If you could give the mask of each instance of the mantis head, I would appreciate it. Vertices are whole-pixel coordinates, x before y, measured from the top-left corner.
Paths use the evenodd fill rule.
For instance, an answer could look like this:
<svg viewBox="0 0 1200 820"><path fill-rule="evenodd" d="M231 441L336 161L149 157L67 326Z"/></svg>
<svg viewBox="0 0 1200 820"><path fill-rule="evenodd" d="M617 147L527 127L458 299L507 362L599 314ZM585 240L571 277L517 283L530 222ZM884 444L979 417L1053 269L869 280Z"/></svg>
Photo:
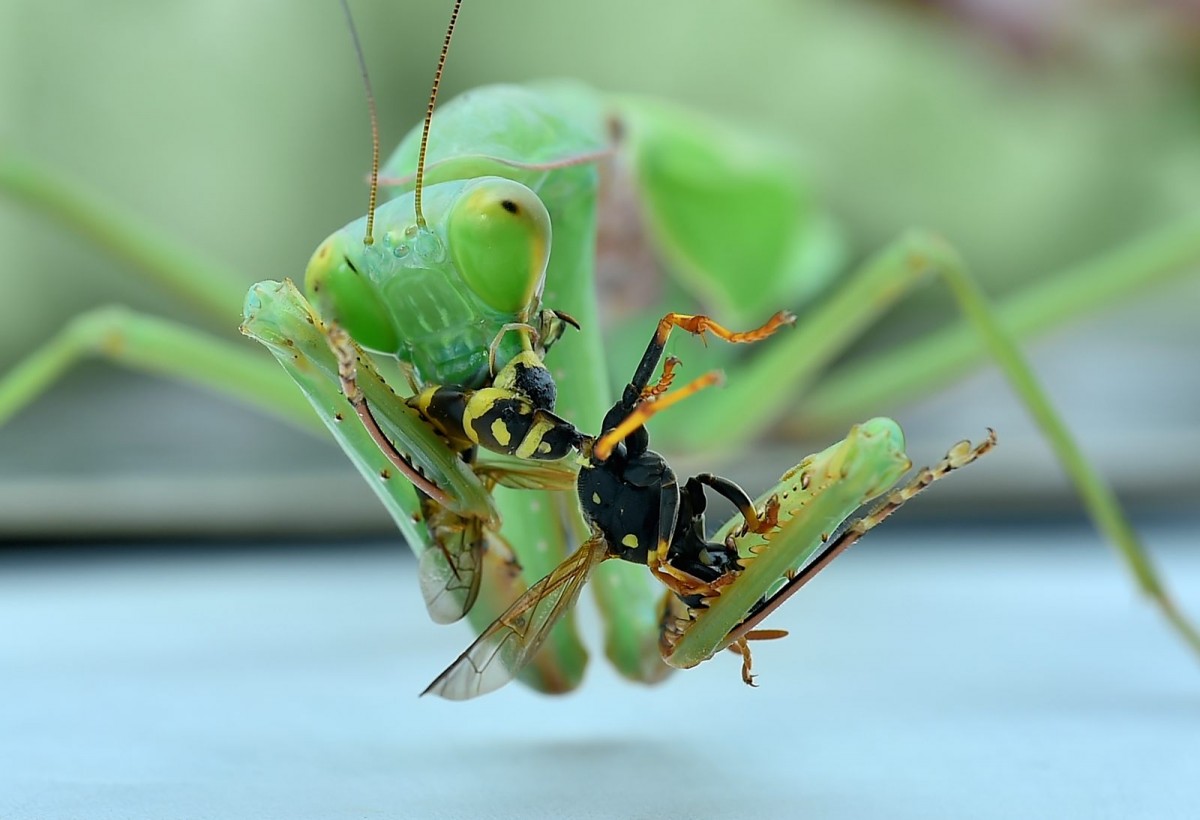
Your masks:
<svg viewBox="0 0 1200 820"><path fill-rule="evenodd" d="M376 209L373 242L363 242L365 217L334 233L317 248L305 271L305 291L324 319L339 323L363 348L396 356L416 368L419 381L466 384L476 381L481 363L485 366L488 346L504 324L529 322L538 310L551 246L551 224L545 207L535 193L520 183L492 176L428 186L424 192L424 225L415 220L411 193Z"/></svg>
<svg viewBox="0 0 1200 820"><path fill-rule="evenodd" d="M430 125L439 85L462 0L456 0L439 59L422 131L413 192L378 207L379 136L375 102L361 47L349 8L342 0L362 73L370 112L373 150L368 215L337 232L320 245L307 265L304 289L324 320L342 326L362 348L395 356L408 367L414 383L452 383L467 387L482 386L492 375L498 353L507 361L521 349L531 349L527 336L504 341L505 331L515 325L527 325L538 310L552 241L549 214L537 194L519 182L492 176L425 186L423 180Z"/></svg>

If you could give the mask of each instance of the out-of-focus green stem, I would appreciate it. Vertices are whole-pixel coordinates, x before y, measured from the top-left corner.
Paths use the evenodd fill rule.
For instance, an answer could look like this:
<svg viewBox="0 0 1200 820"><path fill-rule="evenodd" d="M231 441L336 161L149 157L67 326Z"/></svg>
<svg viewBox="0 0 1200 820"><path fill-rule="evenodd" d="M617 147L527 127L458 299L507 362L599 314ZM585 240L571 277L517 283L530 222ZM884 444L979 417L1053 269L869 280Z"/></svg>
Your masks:
<svg viewBox="0 0 1200 820"><path fill-rule="evenodd" d="M236 325L242 297L247 287L232 270L213 262L202 259L179 243L164 237L112 202L86 190L79 183L45 167L17 156L0 145L0 190L41 211L120 258L127 261L149 281L177 295L218 322L233 329Z"/></svg>
<svg viewBox="0 0 1200 820"><path fill-rule="evenodd" d="M324 435L322 425L286 374L252 348L219 339L188 327L114 306L91 310L73 319L53 338L22 361L0 381L0 425L43 392L67 369L86 356L103 357L135 369L195 384L249 404L304 429Z"/></svg>
<svg viewBox="0 0 1200 820"><path fill-rule="evenodd" d="M1200 215L1195 215L1131 241L1101 257L1050 276L997 304L994 310L1005 330L1022 339L1060 326L1076 318L1091 315L1141 294L1145 289L1196 271L1200 264ZM989 353L975 328L965 319L948 327L831 373L799 401L796 416L785 420L786 427L809 430L816 426L831 428L923 395L985 361Z"/></svg>
<svg viewBox="0 0 1200 820"><path fill-rule="evenodd" d="M955 251L939 237L914 230L867 261L824 303L743 370L728 388L693 399L689 435L728 447L751 435L768 421L788 415L797 426L811 423L814 407L818 417L839 422L894 404L898 397L926 391L935 383L986 357L996 362L1047 437L1099 529L1111 540L1144 592L1152 598L1188 644L1200 655L1200 634L1176 608L1106 482L1091 468L1038 383L1012 337L1019 332L1032 332L1129 296L1150 283L1179 273L1200 262L1200 216L1148 236L1096 262L1050 280L1040 288L1008 303L1004 315L989 306ZM837 353L900 295L931 273L941 277L957 300L965 318L952 337L939 335L877 360L833 386L808 399L802 392Z"/></svg>
<svg viewBox="0 0 1200 820"><path fill-rule="evenodd" d="M1180 612L1159 578L1148 554L1131 527L1110 487L1090 466L1061 418L1051 405L1010 334L1003 328L995 312L989 307L981 290L968 274L960 257L949 245L930 236L926 244L930 254L927 264L939 273L955 295L964 313L979 335L987 351L996 362L1043 432L1080 493L1090 515L1098 528L1106 534L1135 577L1142 591L1158 604L1166 617L1196 654L1200 656L1200 633Z"/></svg>

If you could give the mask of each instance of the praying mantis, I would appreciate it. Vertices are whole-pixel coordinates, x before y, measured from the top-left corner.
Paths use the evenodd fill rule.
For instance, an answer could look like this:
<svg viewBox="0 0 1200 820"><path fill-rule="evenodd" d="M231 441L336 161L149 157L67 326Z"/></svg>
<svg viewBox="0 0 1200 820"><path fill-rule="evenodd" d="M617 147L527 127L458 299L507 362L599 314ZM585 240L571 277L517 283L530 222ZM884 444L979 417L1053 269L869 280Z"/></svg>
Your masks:
<svg viewBox="0 0 1200 820"><path fill-rule="evenodd" d="M738 365L736 371L737 379L730 378L731 388L741 385L740 390L763 396L768 395L777 401L787 400L791 394L787 390L778 389L778 383L802 378L793 374L783 377L780 368L774 364L760 359L753 372ZM275 412L293 413L297 419L308 409L297 402L294 392L285 392L285 385L280 380L262 376L263 370L255 365L248 364L242 378L248 382L254 382L261 386L267 384L282 386L262 399L262 404ZM894 250L895 257L880 256L877 269L895 268L898 258L901 265L915 247L920 248L919 253L944 263L947 269L954 269L957 265L955 254L939 241L923 236L918 236L913 244ZM721 409L720 402L734 403L738 394L731 389L721 394L713 394L715 404L708 406L697 405L684 411L689 414L689 420L696 423L699 429L704 425L720 425L722 419L728 418L728 407ZM844 321L842 317L847 315L840 307L825 314L831 317L833 324L848 335L854 330L853 323ZM230 368L222 366L221 370L212 374L209 384L220 389L229 389ZM820 354L809 357L809 366L814 372L821 364L822 357L832 356L834 344L830 343ZM205 286L199 289L211 291L213 304L225 305L216 312L228 310L228 298L216 293L221 288ZM781 358L798 359L793 353L796 348L816 350L809 342L795 342L789 352L776 354ZM863 304L861 292L844 297L844 301L849 304ZM767 401L755 405L755 409L761 410L764 416L770 416L772 412ZM819 333L821 325L814 321L810 326L814 335L828 335ZM591 413L603 410L604 402L591 404ZM603 372L604 365L588 367L589 372ZM560 352L566 355L565 351L551 351L548 355L551 363ZM435 130L432 150L438 151L439 141ZM446 120L453 120L453 109L449 109L449 114L442 110ZM862 286L867 293L873 291L873 285L869 283ZM730 447L738 442L732 436L727 440ZM746 424L745 431L753 430L757 424ZM588 419L580 417L577 422L585 426ZM855 315L865 322L868 317L860 313ZM588 332L595 333L595 320ZM741 408L747 407L743 401L737 405ZM435 119L435 129L442 120ZM587 413L587 409L580 409L579 413ZM763 390L764 381L769 389ZM703 354L708 356L712 348ZM195 277L200 281L204 277ZM467 50L460 45L460 50Z"/></svg>

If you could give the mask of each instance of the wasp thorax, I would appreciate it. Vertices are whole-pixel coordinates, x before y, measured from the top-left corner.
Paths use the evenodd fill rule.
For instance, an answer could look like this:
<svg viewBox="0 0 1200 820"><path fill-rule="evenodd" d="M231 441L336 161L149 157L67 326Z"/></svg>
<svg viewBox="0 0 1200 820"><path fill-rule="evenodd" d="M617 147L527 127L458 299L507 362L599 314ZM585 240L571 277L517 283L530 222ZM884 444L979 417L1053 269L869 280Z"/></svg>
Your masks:
<svg viewBox="0 0 1200 820"><path fill-rule="evenodd" d="M556 400L556 385L550 373L544 366L539 355L530 351L525 351L514 357L496 376L494 382L495 386L514 391L527 398L534 407L549 411L553 411Z"/></svg>

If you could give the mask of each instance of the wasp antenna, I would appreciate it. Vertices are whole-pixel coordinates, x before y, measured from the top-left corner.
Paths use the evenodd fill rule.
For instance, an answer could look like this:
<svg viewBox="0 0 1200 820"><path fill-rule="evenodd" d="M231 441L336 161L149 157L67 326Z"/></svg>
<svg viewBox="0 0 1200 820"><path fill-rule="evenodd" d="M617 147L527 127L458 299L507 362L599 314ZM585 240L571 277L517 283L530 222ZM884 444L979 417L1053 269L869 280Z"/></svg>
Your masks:
<svg viewBox="0 0 1200 820"><path fill-rule="evenodd" d="M414 195L416 220L419 227L425 228L426 224L421 207L425 164L429 133L437 96L452 37L463 0L456 0L452 12L435 73L423 126L415 175Z"/></svg>
<svg viewBox="0 0 1200 820"><path fill-rule="evenodd" d="M370 118L372 141L372 162L366 230L363 241L365 245L373 245L374 212L376 208L380 159L380 143L376 103L369 77L364 54L356 27L354 23L348 0L340 0L344 11L359 65L366 93Z"/></svg>

